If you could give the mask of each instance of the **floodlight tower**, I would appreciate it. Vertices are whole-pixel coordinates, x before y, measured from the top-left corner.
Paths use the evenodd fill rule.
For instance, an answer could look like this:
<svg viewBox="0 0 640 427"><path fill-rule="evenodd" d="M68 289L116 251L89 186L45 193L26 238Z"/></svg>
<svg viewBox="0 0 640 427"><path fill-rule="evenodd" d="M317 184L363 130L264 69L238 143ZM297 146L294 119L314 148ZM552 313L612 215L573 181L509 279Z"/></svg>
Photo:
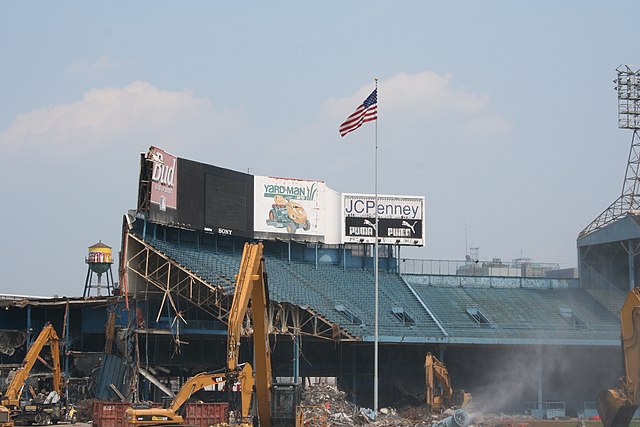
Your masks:
<svg viewBox="0 0 640 427"><path fill-rule="evenodd" d="M584 236L607 225L629 214L640 214L640 196L639 192L640 166L640 66L622 65L616 69L617 77L614 81L618 97L618 126L622 129L631 129L633 133L626 171L621 194L614 202L581 232L579 236Z"/></svg>

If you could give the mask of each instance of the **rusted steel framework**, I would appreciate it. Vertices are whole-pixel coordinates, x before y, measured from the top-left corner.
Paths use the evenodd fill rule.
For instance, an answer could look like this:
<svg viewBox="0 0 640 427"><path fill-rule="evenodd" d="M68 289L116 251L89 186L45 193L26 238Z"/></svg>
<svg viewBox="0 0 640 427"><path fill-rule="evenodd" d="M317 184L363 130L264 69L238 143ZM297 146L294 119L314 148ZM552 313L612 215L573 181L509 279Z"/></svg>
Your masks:
<svg viewBox="0 0 640 427"><path fill-rule="evenodd" d="M210 283L147 243L135 234L125 233L123 237L127 238L124 272L127 276L129 296L140 299L159 298L161 302L156 317L156 322L168 308L173 316L172 325L177 334L175 342L179 343L180 324L184 327L188 325L188 319L186 315L189 310L201 310L215 319L227 324L233 296L234 281L224 276L218 277L217 283ZM361 339L337 324L333 323L311 308L298 306L290 303L271 300L268 319L270 333L297 336L309 336L321 339L339 341L356 341ZM245 334L251 334L250 325L245 328Z"/></svg>

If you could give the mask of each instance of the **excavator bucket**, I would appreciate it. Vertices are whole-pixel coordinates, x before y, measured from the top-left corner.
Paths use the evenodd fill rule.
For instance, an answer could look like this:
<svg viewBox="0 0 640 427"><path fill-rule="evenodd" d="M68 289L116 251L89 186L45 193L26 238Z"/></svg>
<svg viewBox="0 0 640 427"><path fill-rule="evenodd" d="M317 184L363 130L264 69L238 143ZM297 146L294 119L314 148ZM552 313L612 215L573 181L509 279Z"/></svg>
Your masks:
<svg viewBox="0 0 640 427"><path fill-rule="evenodd" d="M599 393L596 404L598 412L601 418L604 427L628 427L638 406L633 404L619 389L608 389Z"/></svg>

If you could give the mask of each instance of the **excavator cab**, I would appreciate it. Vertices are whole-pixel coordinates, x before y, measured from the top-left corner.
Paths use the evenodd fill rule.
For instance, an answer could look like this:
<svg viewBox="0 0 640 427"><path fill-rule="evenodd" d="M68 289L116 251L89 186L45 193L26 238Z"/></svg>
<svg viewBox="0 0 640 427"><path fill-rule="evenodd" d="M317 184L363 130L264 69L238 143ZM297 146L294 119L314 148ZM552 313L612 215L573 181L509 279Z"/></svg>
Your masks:
<svg viewBox="0 0 640 427"><path fill-rule="evenodd" d="M0 427L12 427L14 424L11 418L11 411L7 408L4 406L0 405Z"/></svg>
<svg viewBox="0 0 640 427"><path fill-rule="evenodd" d="M167 395L163 396L162 397L162 408L164 409L168 409L170 406L173 399L171 396L165 396Z"/></svg>
<svg viewBox="0 0 640 427"><path fill-rule="evenodd" d="M274 383L271 388L272 404L271 412L272 427L286 427L299 426L302 412L300 406L300 386L292 383Z"/></svg>

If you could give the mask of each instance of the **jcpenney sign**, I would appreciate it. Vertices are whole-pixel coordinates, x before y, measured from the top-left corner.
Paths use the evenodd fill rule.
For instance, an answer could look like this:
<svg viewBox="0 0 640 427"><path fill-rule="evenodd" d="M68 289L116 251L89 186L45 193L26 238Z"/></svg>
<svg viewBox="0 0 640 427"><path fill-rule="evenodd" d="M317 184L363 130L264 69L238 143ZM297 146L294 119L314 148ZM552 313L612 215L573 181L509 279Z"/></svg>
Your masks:
<svg viewBox="0 0 640 427"><path fill-rule="evenodd" d="M412 196L398 196L378 195L377 208L374 195L350 194L343 194L343 242L348 243L375 243L376 217L376 209L379 223L378 236L382 244L396 244L418 246L424 245L424 211L425 201L424 197Z"/></svg>

